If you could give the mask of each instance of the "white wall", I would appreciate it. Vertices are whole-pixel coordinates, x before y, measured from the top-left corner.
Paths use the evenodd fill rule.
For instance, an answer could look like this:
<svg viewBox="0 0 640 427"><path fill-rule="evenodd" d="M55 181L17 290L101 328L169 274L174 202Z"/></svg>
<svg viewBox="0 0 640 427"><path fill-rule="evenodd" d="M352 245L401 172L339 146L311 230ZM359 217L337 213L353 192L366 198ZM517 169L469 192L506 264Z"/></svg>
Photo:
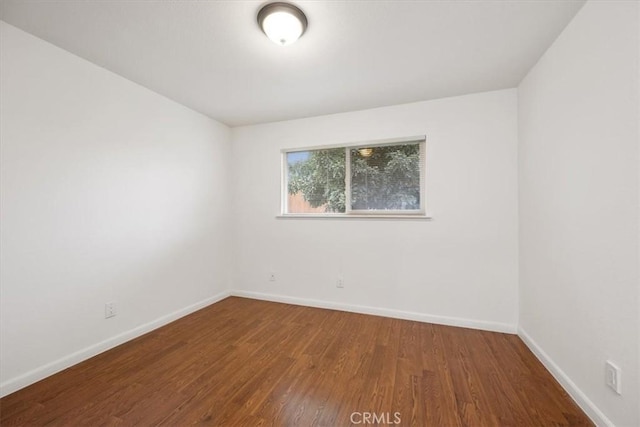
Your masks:
<svg viewBox="0 0 640 427"><path fill-rule="evenodd" d="M232 158L235 187L234 198L235 238L234 287L248 295L411 318L514 332L517 319L517 108L516 89L500 91L348 113L232 129ZM372 140L422 134L427 136L427 208L434 220L276 219L280 206L281 149ZM337 289L335 283L339 274L344 277L345 289ZM277 272L277 282L268 282L269 271Z"/></svg>
<svg viewBox="0 0 640 427"><path fill-rule="evenodd" d="M229 287L228 180L229 130L220 124L21 31L1 21L1 202L2 206L0 340L1 392L6 394L37 379L205 304ZM119 313L114 319L104 320L104 303L112 301L118 304Z"/></svg>
<svg viewBox="0 0 640 427"><path fill-rule="evenodd" d="M601 423L612 422L620 426L640 426L639 407L638 343L639 271L639 208L638 49L638 2L591 2L587 3L520 85L519 90L520 329L523 336L593 417ZM604 386L604 364L606 359L614 360L623 370L623 395L618 396Z"/></svg>

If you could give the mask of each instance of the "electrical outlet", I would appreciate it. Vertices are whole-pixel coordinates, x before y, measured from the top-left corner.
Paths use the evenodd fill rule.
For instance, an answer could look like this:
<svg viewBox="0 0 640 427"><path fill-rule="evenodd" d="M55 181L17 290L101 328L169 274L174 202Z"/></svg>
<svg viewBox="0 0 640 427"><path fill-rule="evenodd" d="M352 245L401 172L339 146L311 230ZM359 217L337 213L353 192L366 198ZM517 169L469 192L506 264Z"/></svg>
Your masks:
<svg viewBox="0 0 640 427"><path fill-rule="evenodd" d="M606 361L605 373L606 375L605 379L606 385L614 391L619 395L621 395L621 372L620 368L610 361Z"/></svg>
<svg viewBox="0 0 640 427"><path fill-rule="evenodd" d="M276 276L275 272L271 272L269 277L269 281L271 282L275 282L276 280Z"/></svg>
<svg viewBox="0 0 640 427"><path fill-rule="evenodd" d="M113 302L109 303L105 303L105 319L110 318L116 316L117 312L116 309L116 304Z"/></svg>
<svg viewBox="0 0 640 427"><path fill-rule="evenodd" d="M339 288L344 288L344 279L341 277L339 277L336 282L336 287Z"/></svg>

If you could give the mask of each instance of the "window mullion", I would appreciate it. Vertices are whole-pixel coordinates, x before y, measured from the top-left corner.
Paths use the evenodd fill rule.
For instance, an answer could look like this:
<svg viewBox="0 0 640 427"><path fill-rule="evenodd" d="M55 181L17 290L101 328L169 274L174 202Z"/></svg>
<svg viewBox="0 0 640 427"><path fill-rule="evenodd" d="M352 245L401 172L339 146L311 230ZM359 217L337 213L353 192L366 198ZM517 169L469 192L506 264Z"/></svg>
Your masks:
<svg viewBox="0 0 640 427"><path fill-rule="evenodd" d="M351 213L351 163L350 159L351 155L351 151L349 147L345 147L345 213L347 214Z"/></svg>

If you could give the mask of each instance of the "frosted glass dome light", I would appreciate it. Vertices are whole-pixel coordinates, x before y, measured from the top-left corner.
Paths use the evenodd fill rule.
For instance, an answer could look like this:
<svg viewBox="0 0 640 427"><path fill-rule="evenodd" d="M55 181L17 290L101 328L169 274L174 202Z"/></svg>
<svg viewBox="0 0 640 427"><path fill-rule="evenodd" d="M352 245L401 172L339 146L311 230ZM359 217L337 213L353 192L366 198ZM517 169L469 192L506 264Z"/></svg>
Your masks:
<svg viewBox="0 0 640 427"><path fill-rule="evenodd" d="M307 26L307 19L303 12L295 6L288 3L278 2L265 5L258 13L258 22L261 28L268 38L278 45L288 45L295 42L305 31Z"/></svg>

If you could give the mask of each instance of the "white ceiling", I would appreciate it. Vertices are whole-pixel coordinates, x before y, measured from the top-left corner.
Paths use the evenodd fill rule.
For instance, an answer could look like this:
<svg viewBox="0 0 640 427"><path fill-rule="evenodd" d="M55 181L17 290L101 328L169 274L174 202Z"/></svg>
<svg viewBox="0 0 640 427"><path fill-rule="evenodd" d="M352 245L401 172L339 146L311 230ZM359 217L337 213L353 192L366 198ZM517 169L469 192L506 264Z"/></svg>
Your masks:
<svg viewBox="0 0 640 427"><path fill-rule="evenodd" d="M515 87L581 7L585 1L540 0L412 1L349 0L337 1L294 1L308 16L309 29L297 43L284 47L274 44L262 34L256 23L256 14L264 1L45 0L1 0L0 17L5 21L191 108L232 126L335 113L506 88Z"/></svg>

